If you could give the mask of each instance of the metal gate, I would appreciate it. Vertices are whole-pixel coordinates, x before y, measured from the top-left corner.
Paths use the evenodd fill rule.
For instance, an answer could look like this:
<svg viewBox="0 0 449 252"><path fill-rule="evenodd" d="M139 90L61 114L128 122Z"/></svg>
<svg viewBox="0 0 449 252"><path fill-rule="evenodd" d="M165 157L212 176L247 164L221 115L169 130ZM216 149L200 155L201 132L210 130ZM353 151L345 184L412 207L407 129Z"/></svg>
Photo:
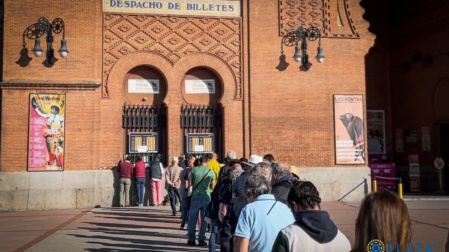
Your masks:
<svg viewBox="0 0 449 252"><path fill-rule="evenodd" d="M125 132L125 155L131 157L131 161L135 162L138 156L142 156L143 161L148 163L152 161L157 157L163 162L167 152L166 138L167 134L166 121L166 113L167 109L164 103L162 106L144 105L128 105L125 103L123 107L122 126Z"/></svg>
<svg viewBox="0 0 449 252"><path fill-rule="evenodd" d="M183 141L184 151L189 155L194 155L198 157L214 152L217 153L220 160L222 159L224 141L223 140L223 108L220 104L216 106L204 105L183 105L181 108L181 116L180 120L183 133ZM193 141L207 147L200 150L196 150L193 148L189 148Z"/></svg>

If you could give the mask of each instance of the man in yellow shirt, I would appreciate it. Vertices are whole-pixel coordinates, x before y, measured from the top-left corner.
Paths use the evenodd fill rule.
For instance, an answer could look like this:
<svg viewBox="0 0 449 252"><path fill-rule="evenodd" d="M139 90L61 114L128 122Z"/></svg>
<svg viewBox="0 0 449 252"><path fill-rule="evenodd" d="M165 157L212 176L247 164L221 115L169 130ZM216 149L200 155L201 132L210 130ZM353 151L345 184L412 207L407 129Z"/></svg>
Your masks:
<svg viewBox="0 0 449 252"><path fill-rule="evenodd" d="M217 160L217 155L216 153L212 153L211 156L211 158L207 164L207 167L214 172L215 176L214 180L215 184L218 182L218 175L220 171L221 166Z"/></svg>

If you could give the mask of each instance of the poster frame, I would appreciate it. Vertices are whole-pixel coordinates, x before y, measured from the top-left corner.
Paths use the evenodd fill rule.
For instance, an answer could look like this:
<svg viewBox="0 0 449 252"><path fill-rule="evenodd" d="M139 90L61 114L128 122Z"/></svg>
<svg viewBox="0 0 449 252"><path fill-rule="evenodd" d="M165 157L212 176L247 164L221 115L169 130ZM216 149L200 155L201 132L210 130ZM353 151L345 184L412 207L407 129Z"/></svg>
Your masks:
<svg viewBox="0 0 449 252"><path fill-rule="evenodd" d="M65 140L66 134L65 136L66 123L67 97L66 93L40 93L35 92L29 93L28 106L28 125L27 148L27 172L46 172L65 171L65 153L66 151L65 146L66 138ZM63 150L62 155L63 164L61 169L47 169L31 168L30 165L31 149L30 151L31 143L31 130L32 128L31 119L33 105L32 104L32 96L63 96L63 112L64 110L63 119L63 129L62 134L63 138L62 149ZM59 109L62 110L62 108Z"/></svg>
<svg viewBox="0 0 449 252"><path fill-rule="evenodd" d="M386 149L386 139L385 120L385 110L367 110L366 123L367 121L367 139L368 153L369 155L373 154L377 155L376 154L384 155L387 154ZM369 132L368 132L370 127L369 116L370 113L382 113L382 135L383 147L383 151L381 152L375 152L371 153L369 149L369 142L371 138L369 136Z"/></svg>
<svg viewBox="0 0 449 252"><path fill-rule="evenodd" d="M366 131L366 118L364 106L364 99L362 94L333 94L333 110L334 118L333 116L334 126L334 160L336 165L366 165L367 161L365 160L367 159L366 135L365 131ZM351 102L349 108L351 109L351 113L361 119L362 131L360 135L362 136L362 144L358 145L359 149L360 149L361 161L357 161L359 157L352 161L342 161L338 154L341 147L338 147L337 141L339 140L337 128L341 128L341 125L337 126L337 122L341 124L340 119L341 114L338 114L337 108L337 104L341 103L343 102L336 102L337 97L346 98L352 98L358 100L357 102ZM348 139L345 141L351 141L349 134L348 133ZM353 113L354 110L360 111L357 114Z"/></svg>

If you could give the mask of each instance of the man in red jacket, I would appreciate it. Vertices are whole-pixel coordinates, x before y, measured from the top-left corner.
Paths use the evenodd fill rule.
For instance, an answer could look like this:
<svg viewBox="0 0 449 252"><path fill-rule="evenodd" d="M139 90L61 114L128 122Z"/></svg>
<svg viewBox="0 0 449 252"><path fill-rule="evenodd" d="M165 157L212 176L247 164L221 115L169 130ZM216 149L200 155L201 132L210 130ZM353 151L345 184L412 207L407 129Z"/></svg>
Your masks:
<svg viewBox="0 0 449 252"><path fill-rule="evenodd" d="M134 172L135 176L135 180L137 195L138 202L138 206L141 207L143 206L145 182L146 172L146 166L145 162L142 161L142 157L138 155L137 161L135 164Z"/></svg>
<svg viewBox="0 0 449 252"><path fill-rule="evenodd" d="M120 181L119 179L120 187L120 193L119 197L120 201L120 207L129 206L129 195L131 183L131 178L133 174L133 166L130 161L130 157L127 157L126 160L120 163L119 167Z"/></svg>

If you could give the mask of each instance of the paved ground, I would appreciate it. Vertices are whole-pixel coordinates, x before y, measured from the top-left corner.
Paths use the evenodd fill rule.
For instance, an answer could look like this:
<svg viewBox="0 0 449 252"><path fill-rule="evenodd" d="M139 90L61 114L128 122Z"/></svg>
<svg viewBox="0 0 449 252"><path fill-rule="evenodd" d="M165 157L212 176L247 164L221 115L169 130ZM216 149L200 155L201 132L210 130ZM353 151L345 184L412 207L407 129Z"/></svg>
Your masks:
<svg viewBox="0 0 449 252"><path fill-rule="evenodd" d="M191 247L186 245L187 231L179 229L180 218L170 216L171 211L166 205L161 207L123 208L100 208L76 210L61 210L18 212L0 212L0 251L140 251L170 252L175 251L207 251L207 248ZM413 244L420 243L431 246L432 251L444 251L444 244L448 235L449 221L449 198L406 198L405 200L410 210L413 222ZM348 237L353 244L354 240L354 225L358 210L358 203L327 202L322 204L323 210L327 210L338 226ZM438 247L434 248L436 240ZM426 250L422 247L420 251Z"/></svg>

